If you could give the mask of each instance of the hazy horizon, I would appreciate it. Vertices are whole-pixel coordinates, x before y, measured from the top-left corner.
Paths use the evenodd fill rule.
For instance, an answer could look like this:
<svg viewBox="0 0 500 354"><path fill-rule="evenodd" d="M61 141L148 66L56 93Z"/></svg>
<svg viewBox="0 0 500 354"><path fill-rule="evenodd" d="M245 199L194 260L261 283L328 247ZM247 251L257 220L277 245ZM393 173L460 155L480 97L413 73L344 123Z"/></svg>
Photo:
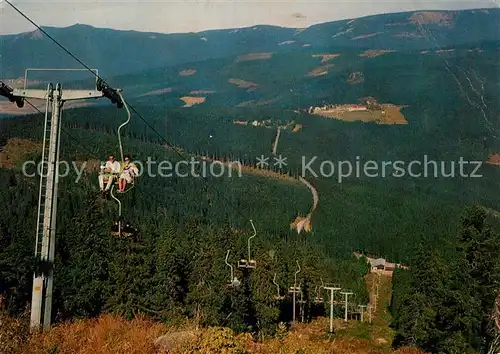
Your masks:
<svg viewBox="0 0 500 354"><path fill-rule="evenodd" d="M206 0L179 2L175 1L150 1L141 3L137 0L114 0L109 1L97 0L74 0L70 2L37 0L21 1L9 1L21 10L36 23L41 26L64 28L78 24L118 30L132 30L142 32L167 33L194 33L212 30L234 29L264 25L294 28L303 28L322 23L389 13L413 11L451 11L472 9L499 8L495 1L468 1L464 2L407 0L397 2L359 0L354 3L341 0L325 0L312 3L299 0L277 0L269 2L238 0ZM9 6L4 0L0 0L0 34L14 34L32 31L36 28ZM50 4L50 11L46 10Z"/></svg>

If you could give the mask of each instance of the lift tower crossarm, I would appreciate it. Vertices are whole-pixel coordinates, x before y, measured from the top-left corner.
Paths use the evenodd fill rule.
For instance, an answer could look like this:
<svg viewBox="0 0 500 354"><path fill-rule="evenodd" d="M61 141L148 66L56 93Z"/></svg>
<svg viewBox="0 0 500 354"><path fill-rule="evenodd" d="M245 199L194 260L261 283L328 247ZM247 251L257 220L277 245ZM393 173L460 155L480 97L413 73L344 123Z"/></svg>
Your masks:
<svg viewBox="0 0 500 354"><path fill-rule="evenodd" d="M100 98L104 97L103 92L95 90L66 90L62 92L60 100L63 101L78 100L96 98ZM12 89L12 96L17 97L32 99L36 99L47 100L47 89Z"/></svg>

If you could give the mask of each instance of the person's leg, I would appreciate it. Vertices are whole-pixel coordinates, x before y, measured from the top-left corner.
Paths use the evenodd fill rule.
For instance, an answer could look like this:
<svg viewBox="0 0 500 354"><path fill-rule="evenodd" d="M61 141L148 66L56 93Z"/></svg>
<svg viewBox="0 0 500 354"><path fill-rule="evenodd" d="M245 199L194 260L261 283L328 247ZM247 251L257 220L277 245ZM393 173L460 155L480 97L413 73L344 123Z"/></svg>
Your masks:
<svg viewBox="0 0 500 354"><path fill-rule="evenodd" d="M119 191L122 192L123 192L126 186L126 182L124 178L121 178L119 184Z"/></svg>
<svg viewBox="0 0 500 354"><path fill-rule="evenodd" d="M102 192L104 188L104 177L103 175L99 175L98 177L100 189Z"/></svg>
<svg viewBox="0 0 500 354"><path fill-rule="evenodd" d="M109 176L108 179L107 185L105 189L105 191L109 191L114 180L114 176Z"/></svg>

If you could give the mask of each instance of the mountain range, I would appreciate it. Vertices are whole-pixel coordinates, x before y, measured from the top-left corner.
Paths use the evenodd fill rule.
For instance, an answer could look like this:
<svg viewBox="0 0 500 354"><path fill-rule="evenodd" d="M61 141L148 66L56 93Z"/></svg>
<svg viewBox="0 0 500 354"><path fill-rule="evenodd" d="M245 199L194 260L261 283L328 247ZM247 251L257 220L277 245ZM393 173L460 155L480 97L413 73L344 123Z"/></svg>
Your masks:
<svg viewBox="0 0 500 354"><path fill-rule="evenodd" d="M407 50L444 49L451 47L480 47L489 42L498 40L500 17L500 8L456 11L420 11L371 16L356 19L331 22L298 29L264 26L226 30L214 30L196 33L174 34L149 33L103 29L79 24L65 28L41 27L90 67L99 69L105 77L142 71L149 69L253 53L319 52L376 49ZM13 79L23 76L25 68L76 68L78 64L37 30L32 32L0 36L0 49L1 53L0 74L1 79Z"/></svg>

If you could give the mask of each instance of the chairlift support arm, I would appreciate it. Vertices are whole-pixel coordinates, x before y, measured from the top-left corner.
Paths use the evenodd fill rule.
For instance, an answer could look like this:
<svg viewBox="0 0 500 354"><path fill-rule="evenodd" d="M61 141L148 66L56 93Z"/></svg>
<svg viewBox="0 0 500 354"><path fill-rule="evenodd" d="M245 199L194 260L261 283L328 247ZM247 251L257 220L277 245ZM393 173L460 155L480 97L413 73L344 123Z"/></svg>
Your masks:
<svg viewBox="0 0 500 354"><path fill-rule="evenodd" d="M231 280L230 278L230 283L232 283L234 279L233 266L228 262L228 258L230 253L230 250L228 250L226 256L225 260L226 266L227 264L230 268L230 274Z"/></svg>
<svg viewBox="0 0 500 354"><path fill-rule="evenodd" d="M297 259L296 261L298 268L299 269L295 272L294 277L294 287L297 287L297 275L301 272L301 268L299 263Z"/></svg>
<svg viewBox="0 0 500 354"><path fill-rule="evenodd" d="M251 245L250 243L252 238L256 237L256 230L254 224L252 220L250 220L250 222L252 226L254 233L248 240L248 261L251 261Z"/></svg>

